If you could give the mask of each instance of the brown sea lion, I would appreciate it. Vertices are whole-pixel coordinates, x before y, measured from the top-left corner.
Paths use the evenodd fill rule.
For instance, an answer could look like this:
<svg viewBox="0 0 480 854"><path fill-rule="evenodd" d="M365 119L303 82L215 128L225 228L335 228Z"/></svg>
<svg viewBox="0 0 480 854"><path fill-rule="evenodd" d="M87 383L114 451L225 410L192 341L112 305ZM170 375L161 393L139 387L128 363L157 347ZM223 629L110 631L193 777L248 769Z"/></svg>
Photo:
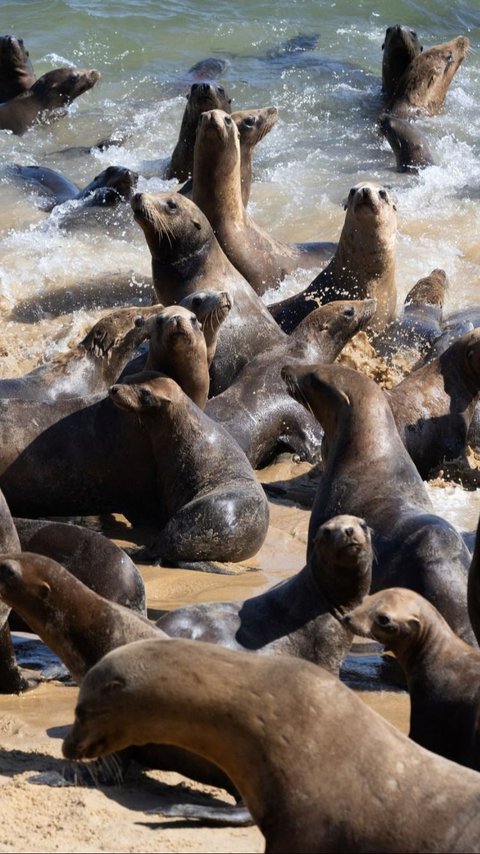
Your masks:
<svg viewBox="0 0 480 854"><path fill-rule="evenodd" d="M464 455L469 430L480 395L480 327L456 340L438 357L408 374L396 387L385 390L400 435L421 476L427 480L431 471L447 460L452 460Z"/></svg>
<svg viewBox="0 0 480 854"><path fill-rule="evenodd" d="M343 618L343 622L350 630L363 637L372 637L394 653L406 676L411 705L409 737L427 749L468 767L480 770L479 714L480 708L480 651L461 640L452 630L437 609L422 596L405 588L391 588L366 597L364 601Z"/></svg>
<svg viewBox="0 0 480 854"><path fill-rule="evenodd" d="M93 87L102 75L95 69L69 68L58 68L48 72L38 79L29 90L0 105L0 129L10 130L17 135L22 135L35 123L50 121L54 118L64 114L68 105L78 97Z"/></svg>
<svg viewBox="0 0 480 854"><path fill-rule="evenodd" d="M183 115L178 139L172 154L170 162L165 171L164 178L168 179L175 178L180 182L186 181L193 172L193 153L198 120L201 113L207 110L219 108L230 114L231 108L231 100L227 95L223 87L214 83L206 82L193 83L187 96L187 102Z"/></svg>
<svg viewBox="0 0 480 854"><path fill-rule="evenodd" d="M325 442L322 448L324 471L318 486L309 525L307 561L311 552L316 531L322 523L338 513L361 514L371 529L375 557L372 569L372 592L394 586L409 587L427 598L440 611L454 631L468 643L476 644L467 611L467 576L471 557L460 534L446 519L434 514L429 495L418 471L402 442L387 398L383 390L365 374L339 365L284 367L283 373L292 393L309 406L325 430Z"/></svg>
<svg viewBox="0 0 480 854"><path fill-rule="evenodd" d="M177 609L163 616L157 621L157 625L170 636L191 638L221 645L233 649L276 655L287 654L308 660L325 668L337 676L341 665L351 646L353 636L341 623L341 616L359 604L370 589L372 556L370 532L364 521L354 516L340 515L330 520L318 529L310 561L299 573L261 594L239 602L208 602Z"/></svg>
<svg viewBox="0 0 480 854"><path fill-rule="evenodd" d="M288 448L301 458L314 462L319 458L323 432L316 418L289 394L281 375L281 367L285 364L302 364L306 359L326 363L333 362L346 344L358 331L366 327L375 309L375 300L360 301L336 301L320 307L306 317L283 343L254 357L243 369L227 390L208 401L206 407L207 414L227 429L236 440L255 469L265 465L280 451Z"/></svg>
<svg viewBox="0 0 480 854"><path fill-rule="evenodd" d="M79 397L105 390L116 380L141 343L150 332L146 321L161 311L161 306L154 306L121 308L107 314L93 325L88 333L78 345L64 354L59 355L37 367L21 377L0 379L0 398L19 398L33 400L57 400L68 397Z"/></svg>
<svg viewBox="0 0 480 854"><path fill-rule="evenodd" d="M5 102L28 90L35 82L36 78L28 52L25 47L23 39L10 35L0 36L0 101Z"/></svg>
<svg viewBox="0 0 480 854"><path fill-rule="evenodd" d="M192 199L207 217L224 252L260 296L269 288L274 287L288 274L301 267L320 269L329 261L336 248L335 243L288 244L275 240L250 217L243 206L241 182L241 158L239 132L232 116L221 110L213 109L202 113L198 121L194 150Z"/></svg>
<svg viewBox="0 0 480 854"><path fill-rule="evenodd" d="M418 170L434 164L434 160L426 137L412 122L394 115L386 114L381 117L379 124L379 129L382 135L386 138L392 149L396 159L397 171L402 172L418 173Z"/></svg>
<svg viewBox="0 0 480 854"><path fill-rule="evenodd" d="M442 110L448 89L458 69L466 56L470 46L470 40L464 36L458 36L451 41L430 47L419 54L410 62L387 103L387 111L397 117L402 118L414 117L422 114L435 115Z"/></svg>
<svg viewBox="0 0 480 854"><path fill-rule="evenodd" d="M393 94L400 79L410 63L423 49L416 32L408 26L400 25L394 25L387 28L382 49L383 53L382 64L382 92L386 98L390 98Z"/></svg>
<svg viewBox="0 0 480 854"><path fill-rule="evenodd" d="M311 311L320 304L339 299L360 299L375 298L378 306L370 324L371 330L378 332L394 317L397 295L395 279L396 267L396 206L389 192L384 188L369 182L363 182L351 188L345 207L347 213L334 257L305 290L280 302L268 305L272 315L284 331L289 332Z"/></svg>
<svg viewBox="0 0 480 854"><path fill-rule="evenodd" d="M63 743L63 753L69 760L101 757L132 744L160 741L179 745L219 764L235 783L266 839L266 852L445 852L479 851L480 819L478 812L480 781L479 774L425 750L390 724L337 679L321 668L289 656L256 656L186 639L150 639L129 644L113 651L88 672L80 688L74 723Z"/></svg>
<svg viewBox="0 0 480 854"><path fill-rule="evenodd" d="M233 299L227 291L212 291L206 290L192 293L184 297L179 304L193 312L201 324L207 348L207 356L208 366L212 364L216 351L218 336L222 324L225 320L233 305Z"/></svg>
<svg viewBox="0 0 480 854"><path fill-rule="evenodd" d="M230 385L236 375L254 356L285 340L285 336L279 328L268 309L249 284L228 259L221 248L206 217L194 202L178 193L135 193L131 203L135 220L143 230L152 258L152 275L157 301L167 306L181 301L186 296L200 290L210 289L227 292L234 304L219 333L216 352L210 371L210 394L218 394Z"/></svg>

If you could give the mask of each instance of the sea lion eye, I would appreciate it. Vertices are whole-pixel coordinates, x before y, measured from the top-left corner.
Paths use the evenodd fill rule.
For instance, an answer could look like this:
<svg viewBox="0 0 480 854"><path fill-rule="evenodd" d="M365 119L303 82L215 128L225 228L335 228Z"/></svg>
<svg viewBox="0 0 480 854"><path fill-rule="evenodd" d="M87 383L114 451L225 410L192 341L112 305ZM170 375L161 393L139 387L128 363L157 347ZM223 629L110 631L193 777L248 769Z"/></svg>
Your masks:
<svg viewBox="0 0 480 854"><path fill-rule="evenodd" d="M388 195L386 191L387 190L382 189L379 191L379 195L382 199L386 200L388 199Z"/></svg>
<svg viewBox="0 0 480 854"><path fill-rule="evenodd" d="M231 117L227 115L224 119L226 125L232 125L232 121Z"/></svg>
<svg viewBox="0 0 480 854"><path fill-rule="evenodd" d="M245 118L243 124L247 127L252 128L250 127L254 127L255 123L255 120L253 116L250 116Z"/></svg>
<svg viewBox="0 0 480 854"><path fill-rule="evenodd" d="M225 95L225 91L223 87L219 86L218 88L218 92L222 95Z"/></svg>
<svg viewBox="0 0 480 854"><path fill-rule="evenodd" d="M380 613L375 616L375 621L379 626L384 627L391 627L391 622L390 618L387 614L381 613Z"/></svg>
<svg viewBox="0 0 480 854"><path fill-rule="evenodd" d="M344 310L344 316L347 318L352 318L354 315L355 311L353 307L349 307Z"/></svg>
<svg viewBox="0 0 480 854"><path fill-rule="evenodd" d="M177 208L177 203L172 199L168 199L167 201L167 205L170 210L176 210Z"/></svg>

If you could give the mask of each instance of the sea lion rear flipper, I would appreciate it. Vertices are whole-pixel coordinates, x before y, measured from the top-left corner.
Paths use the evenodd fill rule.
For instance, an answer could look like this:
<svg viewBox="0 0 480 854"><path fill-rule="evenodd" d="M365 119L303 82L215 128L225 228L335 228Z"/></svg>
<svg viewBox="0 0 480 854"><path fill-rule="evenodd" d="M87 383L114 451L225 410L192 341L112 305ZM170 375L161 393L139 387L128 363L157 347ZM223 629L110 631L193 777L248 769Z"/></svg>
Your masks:
<svg viewBox="0 0 480 854"><path fill-rule="evenodd" d="M145 811L147 815L159 815L169 817L175 817L191 819L197 819L220 825L235 826L253 826L255 822L246 806L241 801L239 804L233 805L221 804L217 806L209 806L197 803L187 804L168 804Z"/></svg>

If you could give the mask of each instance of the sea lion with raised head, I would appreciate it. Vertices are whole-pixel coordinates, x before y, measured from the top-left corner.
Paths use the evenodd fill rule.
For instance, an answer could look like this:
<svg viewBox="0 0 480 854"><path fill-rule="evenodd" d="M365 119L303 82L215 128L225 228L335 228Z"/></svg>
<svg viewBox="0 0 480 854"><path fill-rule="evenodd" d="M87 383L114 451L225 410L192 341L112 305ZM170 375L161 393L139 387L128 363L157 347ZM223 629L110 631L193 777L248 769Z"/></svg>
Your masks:
<svg viewBox="0 0 480 854"><path fill-rule="evenodd" d="M434 161L427 138L410 120L386 113L380 118L379 125L380 132L387 140L394 154L396 161L397 171L417 174L418 170L434 164Z"/></svg>
<svg viewBox="0 0 480 854"><path fill-rule="evenodd" d="M80 688L73 726L62 743L63 754L69 759L90 759L145 742L167 742L191 750L219 764L234 782L266 840L266 852L439 852L480 852L480 818L478 814L480 775L423 749L376 713L335 677L319 667L289 656L257 656L187 639L154 639L135 642L113 651L89 671Z"/></svg>
<svg viewBox="0 0 480 854"><path fill-rule="evenodd" d="M363 182L351 188L345 205L346 217L334 256L330 262L303 291L268 307L272 315L284 331L289 332L310 312L320 304L339 299L362 299L375 298L378 303L369 328L378 333L393 318L396 306L397 294L395 277L396 273L396 206L391 195L384 187L368 182Z"/></svg>
<svg viewBox="0 0 480 854"><path fill-rule="evenodd" d="M178 193L135 193L131 203L135 220L142 229L152 257L152 277L157 301L166 306L181 302L183 298L199 290L212 289L218 291L226 291L234 304L219 332L216 353L210 371L211 382L210 391L212 395L218 394L230 385L236 375L257 353L265 351L287 339L276 323L268 309L246 280L230 262L219 245L209 221L195 203Z"/></svg>
<svg viewBox="0 0 480 854"><path fill-rule="evenodd" d="M327 520L340 512L362 516L372 530L372 541L375 555L372 570L372 592L394 586L406 586L418 592L434 604L457 634L468 643L476 644L467 611L467 576L471 557L460 534L454 526L434 512L426 487L397 430L394 417L385 393L371 378L355 370L338 365L285 367L282 372L292 393L312 410L326 432L323 447L324 471L318 486L309 524L307 562L312 549L316 531Z"/></svg>
<svg viewBox="0 0 480 854"><path fill-rule="evenodd" d="M31 88L12 99L0 105L0 129L10 130L17 135L22 135L34 124L49 121L65 113L67 107L72 101L92 88L102 75L95 69L71 68L56 68L46 73L35 81Z"/></svg>
<svg viewBox="0 0 480 854"><path fill-rule="evenodd" d="M201 324L207 348L207 359L209 368L213 361L216 351L218 336L222 324L227 317L233 305L233 299L227 291L216 291L206 290L192 293L186 296L180 301L179 305L193 312Z"/></svg>
<svg viewBox="0 0 480 854"><path fill-rule="evenodd" d="M468 767L480 770L479 714L480 710L480 650L464 642L456 635L436 608L422 596L408 589L395 587L365 597L364 601L342 618L345 625L357 635L374 638L395 654L406 676L410 699L410 737L427 749Z"/></svg>
<svg viewBox="0 0 480 854"><path fill-rule="evenodd" d="M410 63L423 49L416 32L408 26L400 25L393 25L386 29L385 37L382 47L383 54L382 61L382 92L386 98L390 98L393 94L400 79Z"/></svg>
<svg viewBox="0 0 480 854"><path fill-rule="evenodd" d="M5 35L0 37L0 102L5 102L30 89L36 79L32 64L22 38L18 38L12 35Z"/></svg>

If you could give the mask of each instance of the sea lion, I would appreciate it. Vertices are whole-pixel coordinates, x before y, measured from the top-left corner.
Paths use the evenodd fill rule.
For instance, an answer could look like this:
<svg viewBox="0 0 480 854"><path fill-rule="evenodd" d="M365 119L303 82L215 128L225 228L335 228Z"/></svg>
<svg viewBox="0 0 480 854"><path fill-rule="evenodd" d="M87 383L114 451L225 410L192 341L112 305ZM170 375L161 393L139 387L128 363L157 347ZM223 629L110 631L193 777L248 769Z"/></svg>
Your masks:
<svg viewBox="0 0 480 854"><path fill-rule="evenodd" d="M323 432L316 418L289 394L281 375L281 367L285 364L300 364L308 359L324 363L333 362L346 344L358 331L366 327L375 309L375 300L360 301L336 301L320 307L306 317L283 343L255 356L243 369L227 390L207 401L206 413L227 429L236 440L255 469L267 464L280 451L288 448L301 458L314 462L319 459Z"/></svg>
<svg viewBox="0 0 480 854"><path fill-rule="evenodd" d="M402 172L418 173L418 170L434 164L434 160L426 136L418 130L412 122L394 115L384 114L379 121L379 129L382 135L386 138L392 149L396 160L397 171Z"/></svg>
<svg viewBox="0 0 480 854"><path fill-rule="evenodd" d="M207 359L209 368L215 355L220 327L225 320L233 305L233 299L227 291L206 291L195 292L186 296L180 301L179 305L193 312L201 324L207 348Z"/></svg>
<svg viewBox="0 0 480 854"><path fill-rule="evenodd" d="M198 120L194 150L192 199L207 217L225 254L259 295L279 284L286 275L301 267L320 269L329 261L336 248L335 243L288 244L277 241L258 225L246 211L242 199L241 176L241 155L238 129L231 115L219 109L202 112Z"/></svg>
<svg viewBox="0 0 480 854"><path fill-rule="evenodd" d="M68 105L78 97L93 87L100 78L100 72L94 69L70 68L58 68L48 72L36 80L30 89L7 102L0 105L0 129L10 130L17 135L22 135L35 123L50 121L54 118L64 114Z"/></svg>
<svg viewBox="0 0 480 854"><path fill-rule="evenodd" d="M409 587L427 598L440 611L454 631L468 643L476 644L467 612L467 575L471 557L460 534L453 525L434 513L425 485L401 439L386 395L375 381L355 370L338 365L285 367L282 372L293 394L311 408L324 429L326 442L322 447L324 471L318 486L309 524L307 562L311 553L316 532L322 523L338 513L361 514L371 529L375 557L372 569L372 592L392 586Z"/></svg>
<svg viewBox="0 0 480 854"><path fill-rule="evenodd" d="M23 39L10 35L0 36L0 101L5 102L30 89L36 78L28 52L25 47Z"/></svg>
<svg viewBox="0 0 480 854"><path fill-rule="evenodd" d="M422 115L435 115L442 110L448 89L457 71L464 59L470 47L470 40L464 36L458 36L451 41L430 47L414 57L407 67L386 105L387 112L399 118L407 118Z"/></svg>
<svg viewBox="0 0 480 854"><path fill-rule="evenodd" d="M393 413L398 431L421 476L426 480L432 470L448 460L452 460L464 455L469 430L480 395L480 327L456 340L438 357L408 374L398 385L384 391Z"/></svg>
<svg viewBox="0 0 480 854"><path fill-rule="evenodd" d="M21 377L0 379L0 398L19 398L33 400L58 400L69 397L78 397L106 390L118 377L141 343L149 333L148 319L154 316L161 310L161 306L154 306L121 308L107 314L93 325L85 337L72 349L35 368Z"/></svg>
<svg viewBox="0 0 480 854"><path fill-rule="evenodd" d="M209 602L177 609L159 618L157 625L170 636L191 638L221 645L233 649L276 655L287 654L308 660L325 668L337 676L341 665L351 646L353 635L343 626L340 617L360 603L370 590L372 555L370 531L362 519L347 515L340 515L323 524L317 532L310 560L300 572L263 593L240 602Z"/></svg>
<svg viewBox="0 0 480 854"><path fill-rule="evenodd" d="M446 852L479 851L480 819L478 815L480 780L478 773L429 752L401 733L328 672L317 666L285 656L257 656L187 639L154 639L135 642L114 650L88 672L80 688L74 722L61 747L67 759L85 759L106 755L134 743L160 741L183 746L219 764L234 781L266 840L266 852L356 852L363 851Z"/></svg>
<svg viewBox="0 0 480 854"><path fill-rule="evenodd" d="M467 599L468 611L471 624L480 647L480 516L475 533L475 539L471 563L469 569L468 580Z"/></svg>
<svg viewBox="0 0 480 854"><path fill-rule="evenodd" d="M284 331L289 332L311 311L320 304L339 299L359 299L376 298L377 308L370 324L372 331L379 332L393 317L396 305L397 293L395 280L396 262L396 206L391 195L384 187L368 182L363 182L351 188L345 207L347 213L334 257L305 290L280 302L268 305L272 315Z"/></svg>
<svg viewBox="0 0 480 854"><path fill-rule="evenodd" d="M264 351L287 339L279 328L268 309L250 285L225 256L206 217L194 202L178 193L136 193L131 202L134 218L143 231L152 257L152 275L157 301L167 306L179 302L186 296L200 290L209 289L227 292L234 305L222 326L218 338L216 354L210 369L210 394L215 395L227 388L239 372L257 353Z"/></svg>
<svg viewBox="0 0 480 854"><path fill-rule="evenodd" d="M228 67L229 64L227 60L216 57L207 57L198 61L187 70L186 77L189 79L199 82L218 79L225 71Z"/></svg>
<svg viewBox="0 0 480 854"><path fill-rule="evenodd" d="M390 98L393 94L400 79L410 63L423 49L416 32L408 26L400 25L396 25L387 27L382 48L383 53L382 64L382 92L386 98Z"/></svg>
<svg viewBox="0 0 480 854"><path fill-rule="evenodd" d="M348 628L362 637L372 637L394 653L406 676L410 699L410 738L427 749L468 767L480 770L480 749L478 729L480 694L480 650L471 647L456 635L435 607L422 596L408 589L395 587L366 597L362 603L341 619Z"/></svg>
<svg viewBox="0 0 480 854"><path fill-rule="evenodd" d="M23 675L17 663L8 623L10 609L4 601L0 599L0 694L20 693L30 687L29 681ZM21 549L20 540L7 503L3 494L0 489L0 552L7 552L13 549L15 552Z"/></svg>
<svg viewBox="0 0 480 854"><path fill-rule="evenodd" d="M193 153L198 120L202 112L210 109L219 108L230 114L231 109L231 100L227 95L223 87L214 83L206 82L196 82L191 85L183 115L178 139L163 177L167 179L175 178L180 182L186 181L193 172Z"/></svg>
<svg viewBox="0 0 480 854"><path fill-rule="evenodd" d="M8 169L9 174L17 181L22 181L42 194L41 209L50 211L68 201L83 201L91 205L105 204L108 199L105 190L110 189L117 192L120 199L129 201L138 181L138 174L122 166L109 166L95 177L91 182L82 189L56 170L45 166L13 164Z"/></svg>
<svg viewBox="0 0 480 854"><path fill-rule="evenodd" d="M382 332L372 338L371 342L378 354L389 359L399 354L404 358L413 353L416 360L426 358L435 342L442 333L443 307L450 283L444 269L434 268L429 275L418 280L405 297L402 314L390 322Z"/></svg>
<svg viewBox="0 0 480 854"><path fill-rule="evenodd" d="M194 562L197 569L205 569L201 561L238 561L254 555L264 541L268 525L268 503L247 459L232 437L197 407L170 378L160 377L134 385L114 385L109 393L51 402L0 400L0 483L11 511L15 516L32 517L121 513L134 523L152 524L158 532L150 552L154 558L178 567L178 561Z"/></svg>

